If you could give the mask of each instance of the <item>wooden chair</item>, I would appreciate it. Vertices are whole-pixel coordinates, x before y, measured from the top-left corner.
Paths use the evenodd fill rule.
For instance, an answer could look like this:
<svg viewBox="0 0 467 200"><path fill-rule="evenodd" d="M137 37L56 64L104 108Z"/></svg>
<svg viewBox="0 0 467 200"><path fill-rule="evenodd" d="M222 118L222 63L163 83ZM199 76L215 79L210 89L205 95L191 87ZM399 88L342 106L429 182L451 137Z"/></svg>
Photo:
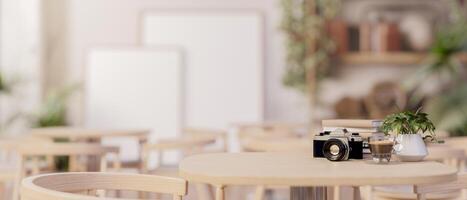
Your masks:
<svg viewBox="0 0 467 200"><path fill-rule="evenodd" d="M148 167L149 160L152 153L156 153L158 160L158 168L167 167L164 163L164 153L171 151L179 151L185 156L203 152L203 148L207 146L216 142L216 138L206 135L195 136L191 135L187 135L181 137L169 139L162 139L155 143L150 143L143 145L142 155L142 159L143 163L141 171L144 173L149 173L151 172Z"/></svg>
<svg viewBox="0 0 467 200"><path fill-rule="evenodd" d="M425 160L437 161L455 167L459 169L459 171L463 171L465 168L464 161L465 163L465 153L463 149L453 148L445 144L436 144L434 145L429 145L428 150L429 154ZM385 186L381 187L373 187L373 194L379 199L414 199L418 196L413 192L413 186L392 186L388 187ZM460 194L459 190L457 191L451 191L447 193L433 193L429 194L426 198L431 199L448 199L457 198Z"/></svg>
<svg viewBox="0 0 467 200"><path fill-rule="evenodd" d="M300 132L306 130L306 124L299 123L281 122L264 122L262 123L249 123L239 124L233 125L237 128L238 138L241 140L246 137L262 135L275 136L286 136L284 137L296 136L300 134Z"/></svg>
<svg viewBox="0 0 467 200"><path fill-rule="evenodd" d="M278 137L280 138L272 137L248 137L243 140L241 144L243 150L250 152L312 152L312 138L286 137Z"/></svg>
<svg viewBox="0 0 467 200"><path fill-rule="evenodd" d="M417 200L426 200L427 198L427 194L440 193L448 193L454 191L456 191L462 189L467 189L467 174L463 173L459 173L457 181L449 183L446 183L434 185L418 185L414 187L414 191L417 195ZM465 193L465 191L462 192Z"/></svg>
<svg viewBox="0 0 467 200"><path fill-rule="evenodd" d="M445 138L444 140L447 145L455 148L459 148L464 149L464 150L467 154L467 137L448 137L450 138Z"/></svg>
<svg viewBox="0 0 467 200"><path fill-rule="evenodd" d="M0 193L1 199L11 199L11 187L7 187L10 183L14 183L19 169L16 165L18 162L19 156L17 150L18 146L23 145L27 145L31 143L35 143L39 142L43 143L46 142L50 142L50 140L26 136L12 136L4 135L0 137ZM53 165L53 161L50 157L46 157L39 165L42 169L50 169Z"/></svg>
<svg viewBox="0 0 467 200"><path fill-rule="evenodd" d="M177 151L182 153L182 157L195 154L201 153L222 152L228 149L227 135L224 131L200 128L188 128L184 130L185 134L177 138L165 139L160 140L155 143L143 145L142 156L143 165L142 166L141 173L174 177L178 177L178 166L168 165L164 163L164 153L171 151ZM196 189L198 194L198 198L203 200L212 198L210 192L201 184L195 184ZM149 169L149 163L152 153L156 154L158 159L157 163L157 167L153 169ZM220 149L210 149L206 148L219 142L223 144ZM145 193L140 195L144 197Z"/></svg>
<svg viewBox="0 0 467 200"><path fill-rule="evenodd" d="M60 156L70 156L69 171L81 171L86 170L83 164L79 162L82 157L96 156L100 161L100 171L107 171L107 155L113 155L114 159L112 164L114 169L117 170L120 168L120 162L118 158L119 149L116 147L105 147L98 144L76 143L29 143L17 147L17 150L20 156L17 166L18 166L13 197L14 200L18 199L19 192L18 192L20 181L23 177L30 175L35 175L43 172L38 164L41 157Z"/></svg>
<svg viewBox="0 0 467 200"><path fill-rule="evenodd" d="M77 173L67 173L47 174L29 177L23 180L21 186L21 200L108 200L116 198L105 197L105 190L138 191L158 193L169 194L173 195L173 200L181 200L187 193L187 183L185 180L178 178L149 175L128 174L118 173L86 172L79 172Z"/></svg>
<svg viewBox="0 0 467 200"><path fill-rule="evenodd" d="M37 137L58 140L64 140L72 142L95 143L100 144L107 139L123 138L128 139L130 138L138 142L138 153L141 155L141 152L143 144L147 143L149 135L151 131L146 129L98 129L78 127L62 126L54 127L35 128L30 130L29 134ZM141 168L142 162L143 161L139 160L141 156L137 156L138 160L122 161L121 164L123 168L135 169L137 170ZM88 167L93 170L95 170L99 167L94 163L90 162Z"/></svg>
<svg viewBox="0 0 467 200"><path fill-rule="evenodd" d="M311 138L301 138L294 136L289 137L279 136L281 137L271 136L262 135L260 136L250 136L244 138L241 144L244 151L253 152L303 152L312 151L312 142ZM290 187L276 186L257 186L254 196L254 200L261 200L265 199L266 191L270 191L282 189L287 189Z"/></svg>
<svg viewBox="0 0 467 200"><path fill-rule="evenodd" d="M206 150L204 151L215 152L227 152L229 149L229 144L228 135L226 131L222 130L206 128L197 128L189 127L191 128L186 128L182 131L187 135L193 137L198 137L211 138L215 139L217 143L220 143L221 147L221 148Z"/></svg>

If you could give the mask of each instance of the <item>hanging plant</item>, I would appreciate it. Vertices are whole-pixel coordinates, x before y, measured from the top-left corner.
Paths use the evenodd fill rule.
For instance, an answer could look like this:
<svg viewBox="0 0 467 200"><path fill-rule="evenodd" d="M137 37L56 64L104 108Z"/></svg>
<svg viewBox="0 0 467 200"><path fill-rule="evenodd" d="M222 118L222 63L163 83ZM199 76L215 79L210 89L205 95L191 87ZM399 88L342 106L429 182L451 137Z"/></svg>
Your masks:
<svg viewBox="0 0 467 200"><path fill-rule="evenodd" d="M340 6L340 0L282 0L283 16L281 27L287 38L287 64L285 73L283 77L283 84L288 87L307 93L311 89L308 87L312 86L316 88L316 84L326 76L330 70L330 56L336 49L334 43L327 34L325 25L327 21L332 19L336 16Z"/></svg>

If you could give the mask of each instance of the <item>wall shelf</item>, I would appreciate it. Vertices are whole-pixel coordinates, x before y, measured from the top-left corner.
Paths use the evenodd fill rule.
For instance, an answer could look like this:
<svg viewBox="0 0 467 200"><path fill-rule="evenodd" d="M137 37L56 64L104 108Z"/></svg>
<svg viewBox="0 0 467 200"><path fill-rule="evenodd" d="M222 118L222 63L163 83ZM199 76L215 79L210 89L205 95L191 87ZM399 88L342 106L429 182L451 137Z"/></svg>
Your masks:
<svg viewBox="0 0 467 200"><path fill-rule="evenodd" d="M377 53L370 52L360 52L356 53L348 53L340 57L340 61L344 64L351 65L377 64L384 64L405 65L409 65L420 64L423 60L427 58L428 55L425 53L400 52ZM462 53L457 55L460 61L467 64L467 53Z"/></svg>

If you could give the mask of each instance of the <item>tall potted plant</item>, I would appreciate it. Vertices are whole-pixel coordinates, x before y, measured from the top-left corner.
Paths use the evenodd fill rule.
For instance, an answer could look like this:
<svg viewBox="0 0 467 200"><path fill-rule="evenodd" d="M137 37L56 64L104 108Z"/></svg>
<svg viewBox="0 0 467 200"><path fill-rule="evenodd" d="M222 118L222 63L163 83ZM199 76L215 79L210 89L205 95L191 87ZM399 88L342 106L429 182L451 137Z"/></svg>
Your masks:
<svg viewBox="0 0 467 200"><path fill-rule="evenodd" d="M408 111L393 114L388 116L384 119L382 127L382 131L388 134L396 134L396 139L395 152L398 158L402 161L420 161L424 159L428 154L424 139L434 139L434 133L435 127L431 121L428 117L428 114L421 112L419 108L416 112Z"/></svg>
<svg viewBox="0 0 467 200"><path fill-rule="evenodd" d="M326 31L326 22L331 20L337 16L340 6L341 0L281 0L281 5L283 9L283 15L282 22L280 27L283 31L286 37L286 45L287 51L285 71L283 77L283 84L286 86L304 93L308 95L309 105L309 121L311 126L315 120L313 118L319 81L325 78L331 70L331 54L335 52L336 46Z"/></svg>

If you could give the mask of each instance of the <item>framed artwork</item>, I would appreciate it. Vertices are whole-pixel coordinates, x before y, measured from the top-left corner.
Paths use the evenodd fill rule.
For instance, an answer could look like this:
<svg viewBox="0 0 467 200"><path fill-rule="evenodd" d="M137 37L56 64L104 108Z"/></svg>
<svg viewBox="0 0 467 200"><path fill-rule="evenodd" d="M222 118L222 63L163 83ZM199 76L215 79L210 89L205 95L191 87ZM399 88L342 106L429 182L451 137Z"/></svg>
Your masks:
<svg viewBox="0 0 467 200"><path fill-rule="evenodd" d="M173 137L178 135L183 123L183 81L182 54L180 49L173 47L163 47L159 48L151 47L105 47L91 49L87 58L87 66L85 76L85 127L92 128L135 129L152 129L154 138ZM136 152L122 152L124 158L134 157L137 152L137 148L126 148ZM121 140L119 141L107 141L119 143L119 145L132 145Z"/></svg>
<svg viewBox="0 0 467 200"><path fill-rule="evenodd" d="M263 120L264 89L263 84L264 53L263 16L257 11L241 11L229 10L224 12L220 11L198 10L151 10L142 14L142 44L147 45L156 45L167 44L180 46L184 49L186 72L186 92L185 97L186 119L186 125L194 127L226 128L233 122L254 122Z"/></svg>

